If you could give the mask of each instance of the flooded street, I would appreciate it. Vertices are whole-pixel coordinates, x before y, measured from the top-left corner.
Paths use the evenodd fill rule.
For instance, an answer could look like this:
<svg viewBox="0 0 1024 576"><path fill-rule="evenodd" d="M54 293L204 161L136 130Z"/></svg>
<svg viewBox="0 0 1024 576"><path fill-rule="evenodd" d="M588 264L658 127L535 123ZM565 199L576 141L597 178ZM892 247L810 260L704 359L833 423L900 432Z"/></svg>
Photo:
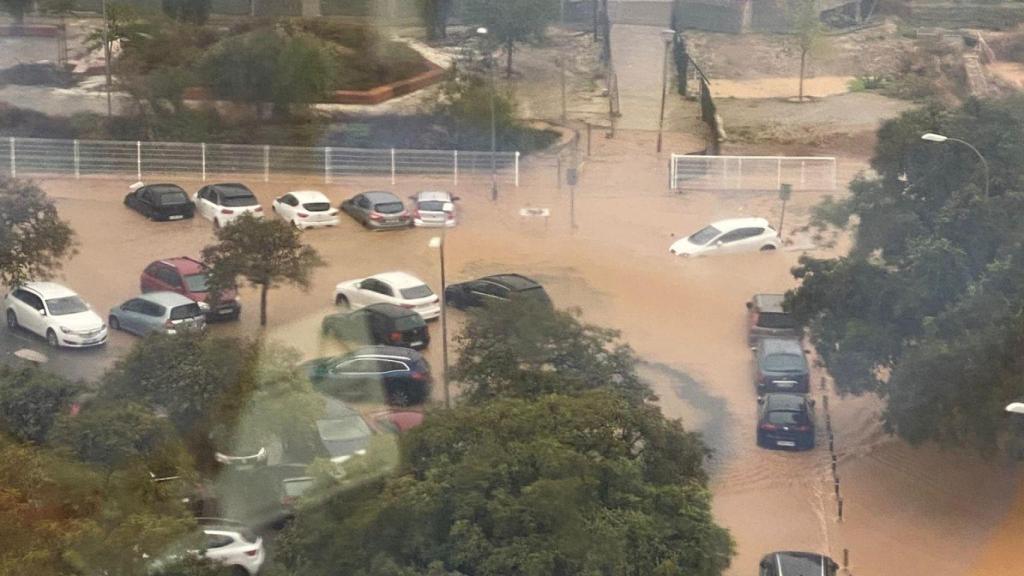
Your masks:
<svg viewBox="0 0 1024 576"><path fill-rule="evenodd" d="M428 187L450 187L462 197L460 226L447 232L447 279L451 283L494 272L518 272L540 280L560 307L580 307L586 320L619 329L645 362L640 372L652 383L665 412L704 434L715 453L710 464L716 518L735 536L738 553L729 574L753 574L760 556L771 549L802 549L826 552L839 561L849 548L851 571L863 575L984 576L1013 573L1018 566L1000 564L1009 543L1019 540L1022 501L1018 498L1013 518L1006 519L1017 488L1014 469L1003 460L983 461L974 456L908 446L883 434L877 418L882 404L875 398L830 398L845 508L844 522L837 522L827 443L820 430L817 449L799 454L758 449L754 442L756 398L744 328L746 301L757 292L781 292L795 285L790 270L802 253L785 249L773 253L684 260L668 255L670 242L717 218L757 214L778 222L777 201L772 195L691 193L679 194L665 190L667 160L638 152L654 146L649 133L621 133L615 140L595 139L594 154L585 165L576 199L576 231L569 224L570 189L558 189L555 170L547 161L527 161L520 187L502 186L497 203L489 200L488 182L462 182L457 189L442 181L403 179L394 188L403 195ZM148 262L164 257L197 254L214 237L211 223L200 218L178 223L150 223L120 205L130 180L44 180L42 184L80 235L80 254L67 265L63 279L102 312L138 292L138 274ZM340 227L303 233L329 264L316 272L310 292L279 288L269 294L270 336L312 357L340 352L340 345L319 338L319 320L331 310L335 283L393 269L411 272L439 290L439 257L427 243L436 232L424 229L372 234L345 217ZM316 181L263 183L247 180L267 210L274 196L298 188L319 188L336 203L355 192L390 183L365 179L327 187ZM212 326L215 333L255 334L258 316L256 292L242 289L242 322ZM800 224L817 195L796 194L787 215L787 230ZM430 323L434 343L426 352L436 372L440 372L440 324ZM521 207L549 207L552 216L546 221L518 216ZM124 352L133 337L115 333L107 357ZM812 379L819 402L818 429L824 429L819 374ZM450 334L457 334L462 314L450 312ZM192 192L200 183L176 180ZM688 143L669 139L670 148Z"/></svg>

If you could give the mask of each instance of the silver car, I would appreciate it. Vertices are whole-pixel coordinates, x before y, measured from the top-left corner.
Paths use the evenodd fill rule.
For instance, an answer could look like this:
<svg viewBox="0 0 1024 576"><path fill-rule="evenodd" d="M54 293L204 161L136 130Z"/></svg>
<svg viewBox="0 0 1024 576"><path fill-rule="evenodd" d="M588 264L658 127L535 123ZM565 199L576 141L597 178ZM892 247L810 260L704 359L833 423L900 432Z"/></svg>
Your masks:
<svg viewBox="0 0 1024 576"><path fill-rule="evenodd" d="M458 197L453 197L448 191L422 191L411 197L414 205L413 218L414 225L418 227L454 227L456 223L456 210L454 202L458 200Z"/></svg>
<svg viewBox="0 0 1024 576"><path fill-rule="evenodd" d="M167 291L158 291L141 295L112 308L108 317L108 324L111 329L122 330L142 336L154 332L173 334L186 330L204 330L206 326L204 313L197 303L186 297L176 293Z"/></svg>
<svg viewBox="0 0 1024 576"><path fill-rule="evenodd" d="M342 202L340 209L368 228L377 230L384 229L407 228L412 224L412 218L400 199L389 191L371 191L359 194Z"/></svg>

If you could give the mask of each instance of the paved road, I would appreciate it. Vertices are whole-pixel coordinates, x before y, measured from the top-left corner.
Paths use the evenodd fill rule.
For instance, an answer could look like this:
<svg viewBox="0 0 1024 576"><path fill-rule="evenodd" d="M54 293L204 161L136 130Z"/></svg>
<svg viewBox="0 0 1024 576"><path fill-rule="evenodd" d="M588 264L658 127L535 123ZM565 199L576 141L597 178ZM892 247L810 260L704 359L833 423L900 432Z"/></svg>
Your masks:
<svg viewBox="0 0 1024 576"><path fill-rule="evenodd" d="M13 331L5 328L0 330L0 362L9 363L21 362L12 354L21 349L29 349L43 354L48 358L47 369L64 377L73 380L82 379L92 381L98 378L116 359L125 349L119 337L107 346L97 348L77 350L51 350L44 340L21 329Z"/></svg>

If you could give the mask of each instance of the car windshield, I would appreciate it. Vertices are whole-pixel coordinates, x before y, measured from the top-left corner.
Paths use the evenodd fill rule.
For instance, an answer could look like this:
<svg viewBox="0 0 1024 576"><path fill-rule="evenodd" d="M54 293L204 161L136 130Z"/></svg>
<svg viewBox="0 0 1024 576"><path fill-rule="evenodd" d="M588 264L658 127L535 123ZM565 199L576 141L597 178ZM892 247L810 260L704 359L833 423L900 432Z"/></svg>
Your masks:
<svg viewBox="0 0 1024 576"><path fill-rule="evenodd" d="M253 206L258 204L257 200L254 196L240 195L231 195L221 197L221 205L228 207L240 207Z"/></svg>
<svg viewBox="0 0 1024 576"><path fill-rule="evenodd" d="M420 201L417 208L421 211L434 212L439 212L444 211L445 202L437 201Z"/></svg>
<svg viewBox="0 0 1024 576"><path fill-rule="evenodd" d="M758 316L757 321L757 325L761 327L775 329L787 329L796 328L798 324L791 314L783 313L769 313L761 312Z"/></svg>
<svg viewBox="0 0 1024 576"><path fill-rule="evenodd" d="M382 202L374 205L374 210L382 214L396 214L401 212L405 209L401 202Z"/></svg>
<svg viewBox="0 0 1024 576"><path fill-rule="evenodd" d="M399 331L405 331L414 330L425 327L424 319L416 313L411 315L403 316L394 319L394 328Z"/></svg>
<svg viewBox="0 0 1024 576"><path fill-rule="evenodd" d="M308 202L302 205L304 209L310 212L322 212L329 211L331 207L330 203L324 202Z"/></svg>
<svg viewBox="0 0 1024 576"><path fill-rule="evenodd" d="M75 295L51 299L46 300L46 306L52 316L59 316L85 312L90 308L79 296Z"/></svg>
<svg viewBox="0 0 1024 576"><path fill-rule="evenodd" d="M426 284L402 289L400 291L402 298L408 300L428 297L433 295L432 291Z"/></svg>
<svg viewBox="0 0 1024 576"><path fill-rule="evenodd" d="M704 245L706 244L716 237L722 232L713 226L708 226L704 228L688 237L688 241L696 245Z"/></svg>
<svg viewBox="0 0 1024 576"><path fill-rule="evenodd" d="M354 416L346 418L318 420L316 424L322 439L328 441L344 441L364 438L370 435L370 430L362 418Z"/></svg>
<svg viewBox="0 0 1024 576"><path fill-rule="evenodd" d="M180 205L187 204L189 200L186 194L182 191L168 191L159 193L159 204L165 206Z"/></svg>
<svg viewBox="0 0 1024 576"><path fill-rule="evenodd" d="M187 291L192 292L202 293L208 291L208 285L209 275L206 271L201 273L184 275L184 279Z"/></svg>
<svg viewBox="0 0 1024 576"><path fill-rule="evenodd" d="M803 355L780 353L775 354L770 354L765 356L762 362L762 368L767 371L776 372L801 372L806 370L806 363Z"/></svg>

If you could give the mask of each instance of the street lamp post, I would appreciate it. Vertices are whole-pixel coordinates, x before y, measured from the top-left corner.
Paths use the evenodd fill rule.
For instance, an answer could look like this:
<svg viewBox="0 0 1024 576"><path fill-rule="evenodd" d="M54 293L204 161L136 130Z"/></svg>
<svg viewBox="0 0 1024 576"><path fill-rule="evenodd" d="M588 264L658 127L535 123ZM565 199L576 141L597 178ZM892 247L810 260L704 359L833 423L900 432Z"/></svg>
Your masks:
<svg viewBox="0 0 1024 576"><path fill-rule="evenodd" d="M984 170L985 186L985 196L989 198L989 167L987 161L977 148L968 142L963 140L934 133L926 133L921 136L921 140L938 143L943 143L949 141L961 144L969 148L978 158L981 162Z"/></svg>
<svg viewBox="0 0 1024 576"><path fill-rule="evenodd" d="M111 74L111 49L109 35L109 23L107 9L107 0L102 0L101 8L103 23L103 38L105 62L106 92L107 111L108 119L112 117Z"/></svg>
<svg viewBox="0 0 1024 576"><path fill-rule="evenodd" d="M663 129L667 89L668 64L670 48L672 42L676 35L676 30L661 30L661 36L665 43L663 58L662 81L662 87L658 134L657 139L657 151L659 154L662 150Z"/></svg>
<svg viewBox="0 0 1024 576"><path fill-rule="evenodd" d="M449 383L448 339L446 319L447 311L445 293L446 284L445 267L445 229L441 228L441 236L431 238L428 245L439 250L441 287L440 285L440 296L442 340L442 354L443 372L442 381L443 385L445 408L451 408L451 401Z"/></svg>
<svg viewBox="0 0 1024 576"><path fill-rule="evenodd" d="M491 197L492 201L497 201L498 191L496 172L496 122L495 101L496 85L495 64L492 55L488 53L486 59L486 64L488 68L490 79L490 119L491 141ZM486 36L489 32L486 27L480 27L475 31L482 36Z"/></svg>

